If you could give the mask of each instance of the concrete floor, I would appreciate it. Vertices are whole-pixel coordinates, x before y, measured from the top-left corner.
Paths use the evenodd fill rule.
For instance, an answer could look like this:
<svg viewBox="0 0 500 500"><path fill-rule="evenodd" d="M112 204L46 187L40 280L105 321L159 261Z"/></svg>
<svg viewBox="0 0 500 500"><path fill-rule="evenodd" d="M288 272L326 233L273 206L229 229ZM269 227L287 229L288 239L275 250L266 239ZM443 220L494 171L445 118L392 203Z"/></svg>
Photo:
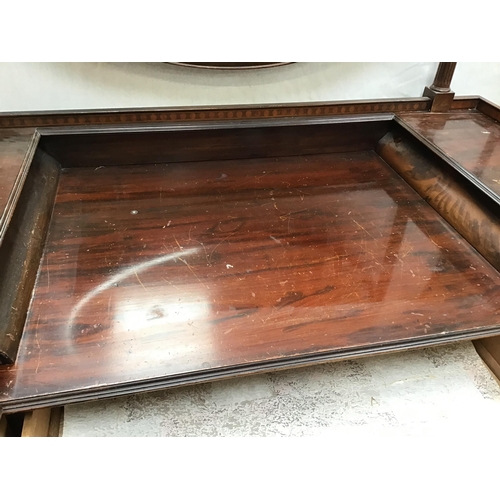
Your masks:
<svg viewBox="0 0 500 500"><path fill-rule="evenodd" d="M332 363L175 389L99 402L68 406L65 410L63 436L328 436L370 433L407 436L427 436L465 426L485 426L500 421L500 387L477 354L470 341L441 347L416 350L356 360Z"/></svg>

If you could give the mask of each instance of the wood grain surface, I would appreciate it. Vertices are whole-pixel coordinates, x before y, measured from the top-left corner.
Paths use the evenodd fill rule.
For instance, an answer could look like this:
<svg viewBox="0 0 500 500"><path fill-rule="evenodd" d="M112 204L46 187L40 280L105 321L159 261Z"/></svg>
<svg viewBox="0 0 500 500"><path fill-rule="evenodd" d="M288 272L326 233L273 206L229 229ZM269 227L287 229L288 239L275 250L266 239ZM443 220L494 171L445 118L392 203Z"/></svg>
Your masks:
<svg viewBox="0 0 500 500"><path fill-rule="evenodd" d="M448 163L420 143L411 134L401 129L388 133L377 145L376 151L411 186L482 255L498 270L500 270L500 213L498 205L476 186L461 175Z"/></svg>
<svg viewBox="0 0 500 500"><path fill-rule="evenodd" d="M8 425L7 424L7 420L5 416L6 415L0 415L0 438L5 437L6 437L7 429Z"/></svg>
<svg viewBox="0 0 500 500"><path fill-rule="evenodd" d="M52 409L48 408L41 409L35 410L26 414L25 416L22 433L22 437L47 437L48 435L51 416L51 410Z"/></svg>
<svg viewBox="0 0 500 500"><path fill-rule="evenodd" d="M126 124L179 123L200 122L212 120L264 119L280 117L343 116L368 113L372 114L409 111L425 111L430 109L431 100L426 97L409 98L315 102L211 106L116 109L72 110L24 112L0 112L0 128L37 127L69 127L85 125L115 125ZM459 99L455 104L461 108L463 104ZM473 103L478 99L473 97Z"/></svg>
<svg viewBox="0 0 500 500"><path fill-rule="evenodd" d="M33 128L27 128L23 129L0 129L0 244L2 242L6 229L11 217L19 194L22 188L27 173L27 169L36 145Z"/></svg>
<svg viewBox="0 0 500 500"><path fill-rule="evenodd" d="M432 114L434 113L404 114L403 118L405 122L455 160L494 194L496 199L500 202L500 124L491 118L479 112L470 112L464 113L455 112Z"/></svg>
<svg viewBox="0 0 500 500"><path fill-rule="evenodd" d="M454 98L454 92L452 92L450 88L451 82L456 66L457 62L440 62L437 69L433 84L429 87L425 87L423 95L432 99L432 102L430 110L432 112L447 112L452 106Z"/></svg>
<svg viewBox="0 0 500 500"><path fill-rule="evenodd" d="M374 145L390 128L393 115L385 114L378 116L363 116L354 118L324 117L283 118L266 120L233 120L230 125L215 121L198 124L148 125L123 126L119 128L95 127L91 130L87 127L74 128L71 134L67 129L53 130L41 137L40 147L67 168L76 167L144 164L256 158L353 151L372 149Z"/></svg>
<svg viewBox="0 0 500 500"><path fill-rule="evenodd" d="M38 149L33 160L0 248L0 364L12 364L16 357L35 280L39 267L56 193L60 169L60 165L51 157Z"/></svg>
<svg viewBox="0 0 500 500"><path fill-rule="evenodd" d="M373 151L274 158L152 165L64 169L62 173L51 224L16 365L0 368L0 405L8 411L176 385L242 373L415 346L497 333L500 314L500 275Z"/></svg>

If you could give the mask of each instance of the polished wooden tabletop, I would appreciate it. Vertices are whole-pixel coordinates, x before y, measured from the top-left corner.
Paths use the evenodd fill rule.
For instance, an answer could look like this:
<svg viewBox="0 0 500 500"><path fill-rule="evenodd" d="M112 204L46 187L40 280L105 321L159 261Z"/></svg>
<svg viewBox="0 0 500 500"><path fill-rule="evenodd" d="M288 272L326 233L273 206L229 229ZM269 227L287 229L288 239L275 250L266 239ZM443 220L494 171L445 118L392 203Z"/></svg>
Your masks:
<svg viewBox="0 0 500 500"><path fill-rule="evenodd" d="M479 112L426 113L402 114L404 120L425 137L432 142L466 169L493 192L500 196L500 124L491 118Z"/></svg>
<svg viewBox="0 0 500 500"><path fill-rule="evenodd" d="M228 369L238 365L267 364L301 356L334 353L406 341L410 342L497 327L500 317L500 275L386 164L373 151L274 158L133 166L70 168L62 172L50 229L16 365L0 368L0 404L84 391L154 380L165 381L181 375Z"/></svg>

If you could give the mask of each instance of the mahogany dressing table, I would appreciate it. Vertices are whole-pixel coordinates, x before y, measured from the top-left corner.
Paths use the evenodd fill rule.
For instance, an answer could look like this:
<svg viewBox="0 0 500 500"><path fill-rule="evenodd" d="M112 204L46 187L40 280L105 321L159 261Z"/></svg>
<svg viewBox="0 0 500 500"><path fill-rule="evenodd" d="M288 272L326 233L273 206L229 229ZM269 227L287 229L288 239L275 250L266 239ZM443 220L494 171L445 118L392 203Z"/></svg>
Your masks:
<svg viewBox="0 0 500 500"><path fill-rule="evenodd" d="M500 180L500 108L479 97L456 97L449 88L455 63L440 63L434 82L421 97L410 99L229 107L0 114L0 407L3 414L39 410L48 427L51 407L267 371L471 339L493 372L500 376Z"/></svg>

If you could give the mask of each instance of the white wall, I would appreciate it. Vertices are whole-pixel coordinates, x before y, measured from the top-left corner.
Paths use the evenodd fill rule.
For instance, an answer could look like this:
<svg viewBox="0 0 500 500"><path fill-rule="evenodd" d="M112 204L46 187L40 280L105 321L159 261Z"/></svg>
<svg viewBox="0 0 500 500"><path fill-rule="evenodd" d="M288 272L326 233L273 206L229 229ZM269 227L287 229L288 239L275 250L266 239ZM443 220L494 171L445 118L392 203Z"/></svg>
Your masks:
<svg viewBox="0 0 500 500"><path fill-rule="evenodd" d="M425 85L431 84L438 63L425 62L421 63L300 63L272 69L247 71L220 71L184 68L161 63L0 63L0 111L13 111L171 106L293 102L412 97L421 96ZM480 95L500 104L500 63L459 63L452 86L457 95Z"/></svg>
<svg viewBox="0 0 500 500"><path fill-rule="evenodd" d="M500 105L500 63L496 62L492 63L477 63L458 63L452 82L452 88L457 95L479 95L499 105Z"/></svg>

